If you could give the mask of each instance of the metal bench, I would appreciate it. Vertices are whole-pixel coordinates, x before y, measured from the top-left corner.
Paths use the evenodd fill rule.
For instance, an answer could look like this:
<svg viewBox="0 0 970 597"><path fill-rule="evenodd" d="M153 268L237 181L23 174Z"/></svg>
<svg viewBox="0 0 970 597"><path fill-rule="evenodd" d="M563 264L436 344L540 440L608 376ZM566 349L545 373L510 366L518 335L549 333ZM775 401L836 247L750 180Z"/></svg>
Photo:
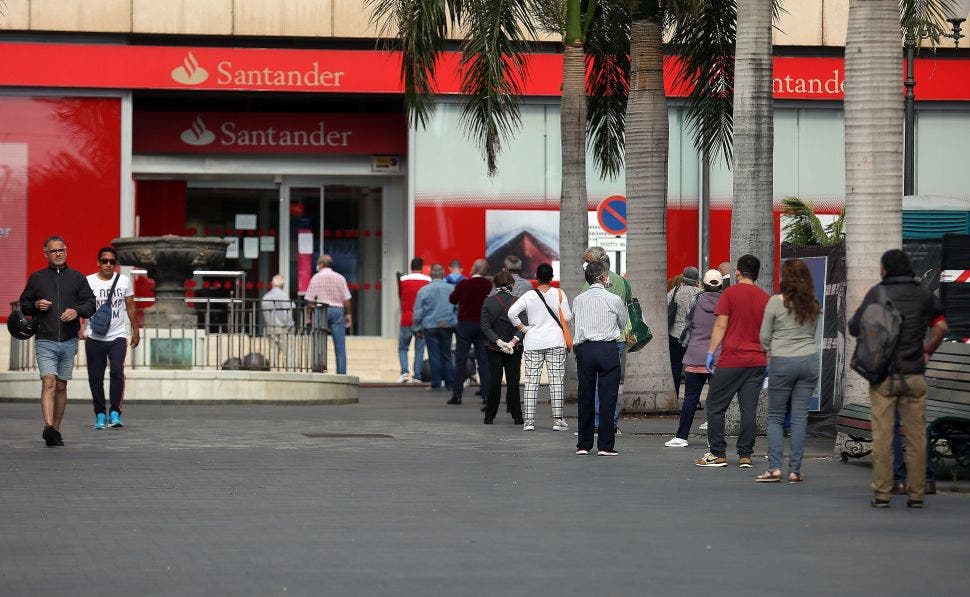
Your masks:
<svg viewBox="0 0 970 597"><path fill-rule="evenodd" d="M927 434L929 457L934 466L941 464L945 458L952 458L959 466L970 467L970 344L954 343L943 343L927 365L926 376L928 391L926 410ZM861 458L871 453L872 430L871 423L871 407L866 404L846 404L839 412L836 419L837 431L848 436L840 455L844 463L850 458Z"/></svg>

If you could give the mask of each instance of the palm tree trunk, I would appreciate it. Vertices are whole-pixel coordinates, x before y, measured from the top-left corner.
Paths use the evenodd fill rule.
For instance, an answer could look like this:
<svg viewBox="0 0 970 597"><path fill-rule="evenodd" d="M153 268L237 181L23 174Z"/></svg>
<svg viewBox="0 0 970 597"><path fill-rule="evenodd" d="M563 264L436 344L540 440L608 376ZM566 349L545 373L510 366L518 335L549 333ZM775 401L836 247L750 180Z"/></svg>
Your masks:
<svg viewBox="0 0 970 597"><path fill-rule="evenodd" d="M740 0L738 4L734 99L734 136L733 201L731 243L731 258L736 259L747 252L761 259L761 269L758 284L771 293L773 282L775 247L773 210L773 122L771 22L772 16L772 0Z"/></svg>
<svg viewBox="0 0 970 597"><path fill-rule="evenodd" d="M625 412L676 411L678 406L670 369L665 297L666 251L666 215L668 136L668 115L663 83L662 34L659 24L648 19L635 19L632 25L630 91L627 111L625 163L628 210L628 276L635 296L639 297L646 322L654 333L654 340L639 352L628 355L625 376L623 403Z"/></svg>
<svg viewBox="0 0 970 597"><path fill-rule="evenodd" d="M902 175L903 107L901 92L900 22L898 0L850 0L845 59L846 78L844 108L845 112L847 308L850 315L860 305L865 294L880 278L880 257L884 251L902 246ZM855 373L847 373L845 402L868 402L868 383ZM850 337L847 349L851 355L855 342Z"/></svg>
<svg viewBox="0 0 970 597"><path fill-rule="evenodd" d="M560 213L560 285L569 298L576 297L583 285L582 255L588 241L588 204L586 182L586 118L585 53L581 43L566 44L564 51L563 86L560 121L561 132L562 178Z"/></svg>

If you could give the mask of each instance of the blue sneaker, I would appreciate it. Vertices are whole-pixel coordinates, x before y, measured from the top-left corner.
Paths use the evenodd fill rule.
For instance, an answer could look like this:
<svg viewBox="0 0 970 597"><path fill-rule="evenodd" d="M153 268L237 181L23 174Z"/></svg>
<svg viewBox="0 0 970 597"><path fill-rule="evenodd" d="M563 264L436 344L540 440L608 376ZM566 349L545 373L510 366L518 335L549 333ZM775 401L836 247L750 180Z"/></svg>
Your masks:
<svg viewBox="0 0 970 597"><path fill-rule="evenodd" d="M111 428L120 428L124 426L123 422L118 411L111 411L110 415L110 419L109 423Z"/></svg>
<svg viewBox="0 0 970 597"><path fill-rule="evenodd" d="M104 413L98 413L96 416L96 421L94 425L94 429L106 429L106 417Z"/></svg>

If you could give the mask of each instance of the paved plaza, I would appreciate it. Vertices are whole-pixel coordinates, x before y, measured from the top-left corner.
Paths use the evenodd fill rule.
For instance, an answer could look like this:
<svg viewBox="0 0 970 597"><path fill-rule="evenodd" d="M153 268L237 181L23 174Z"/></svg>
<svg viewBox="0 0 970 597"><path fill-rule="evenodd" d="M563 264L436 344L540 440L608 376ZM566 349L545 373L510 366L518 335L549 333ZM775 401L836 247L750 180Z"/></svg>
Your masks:
<svg viewBox="0 0 970 597"><path fill-rule="evenodd" d="M125 429L93 431L88 404L70 403L63 429L65 448L43 448L38 404L0 403L0 595L14 595L870 595L945 594L965 590L970 524L970 495L947 491L928 497L925 510L908 510L899 496L888 511L868 507L870 467L865 463L842 463L831 457L831 440L810 440L802 485L753 483L753 476L763 468L764 441L759 439L755 469L701 469L690 462L704 451L704 436L694 436L688 449L663 448L676 424L674 418L625 420L617 458L574 456L574 434L552 432L548 406L540 407L540 430L525 434L502 414L493 426L482 426L477 397L467 396L463 407L444 406L445 394L411 387L363 389L360 404L340 406L176 406L128 404Z"/></svg>

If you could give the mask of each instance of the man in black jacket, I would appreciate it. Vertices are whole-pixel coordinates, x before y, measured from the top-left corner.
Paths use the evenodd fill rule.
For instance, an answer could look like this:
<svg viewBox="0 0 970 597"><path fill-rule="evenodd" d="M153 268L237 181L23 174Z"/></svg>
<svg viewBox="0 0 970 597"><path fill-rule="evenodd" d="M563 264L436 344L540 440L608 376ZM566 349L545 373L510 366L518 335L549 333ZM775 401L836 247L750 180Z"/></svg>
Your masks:
<svg viewBox="0 0 970 597"><path fill-rule="evenodd" d="M95 312L95 298L84 274L67 266L67 248L62 236L52 236L45 241L44 250L49 266L33 273L28 280L19 302L22 313L34 316L38 325L35 340L35 354L42 382L41 403L44 426L42 436L48 446L63 446L60 428L67 401L67 382L72 376L73 365L77 350L80 325L79 318L90 318Z"/></svg>
<svg viewBox="0 0 970 597"><path fill-rule="evenodd" d="M925 365L944 337L947 327L939 300L915 279L910 260L901 250L892 249L881 256L881 283L870 290L848 324L850 335L859 336L862 315L868 305L878 301L879 287L884 288L889 299L903 318L894 356L893 374L878 383L869 384L872 415L873 507L888 508L893 485L893 454L892 445L895 409L898 409L905 430L908 507L922 507L924 495L924 481L926 461L925 414L927 387L924 376Z"/></svg>

